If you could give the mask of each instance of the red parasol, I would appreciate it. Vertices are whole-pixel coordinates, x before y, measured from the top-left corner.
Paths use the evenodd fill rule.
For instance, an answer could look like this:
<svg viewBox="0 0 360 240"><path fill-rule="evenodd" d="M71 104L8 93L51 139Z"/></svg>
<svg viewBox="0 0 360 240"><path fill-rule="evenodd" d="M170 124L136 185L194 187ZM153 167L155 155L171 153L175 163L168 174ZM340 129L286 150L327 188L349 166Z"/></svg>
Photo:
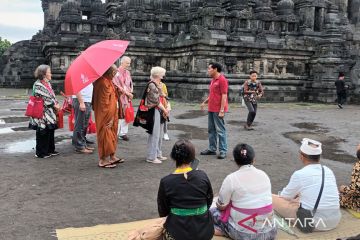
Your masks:
<svg viewBox="0 0 360 240"><path fill-rule="evenodd" d="M89 47L76 58L70 66L67 71L65 79L65 95L72 95L77 93L84 88L96 80L103 75L110 66L119 58L123 55L129 43L128 41L116 40L106 40L97 43Z"/></svg>

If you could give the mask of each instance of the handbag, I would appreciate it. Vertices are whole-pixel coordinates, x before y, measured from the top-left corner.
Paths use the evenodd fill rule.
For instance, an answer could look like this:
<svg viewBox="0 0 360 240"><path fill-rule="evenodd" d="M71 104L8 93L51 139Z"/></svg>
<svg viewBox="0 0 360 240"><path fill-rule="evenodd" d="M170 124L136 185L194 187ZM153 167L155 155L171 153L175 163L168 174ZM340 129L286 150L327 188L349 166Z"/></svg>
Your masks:
<svg viewBox="0 0 360 240"><path fill-rule="evenodd" d="M132 105L132 102L129 102L128 106L125 111L125 119L126 123L129 123L134 122L135 117L134 114L134 109Z"/></svg>
<svg viewBox="0 0 360 240"><path fill-rule="evenodd" d="M322 182L319 194L317 199L313 210L310 210L302 208L301 204L296 213L297 217L298 218L296 222L298 223L296 225L302 233L310 233L314 231L315 227L314 219L313 218L316 212L321 196L323 191L324 183L324 168L322 165Z"/></svg>
<svg viewBox="0 0 360 240"><path fill-rule="evenodd" d="M155 221L147 226L143 227L142 229L136 230L128 234L128 240L161 240L164 230L164 225L166 218L160 218Z"/></svg>
<svg viewBox="0 0 360 240"><path fill-rule="evenodd" d="M151 82L149 82L146 86L146 87L143 93L142 98L135 117L133 124L133 126L137 127L139 126L145 129L146 129L149 134L152 134L153 131L154 121L155 107L151 108L145 106L145 100L147 92L148 87Z"/></svg>
<svg viewBox="0 0 360 240"><path fill-rule="evenodd" d="M44 113L44 101L42 97L30 96L28 104L26 109L25 116L41 119L43 118Z"/></svg>
<svg viewBox="0 0 360 240"><path fill-rule="evenodd" d="M135 117L133 124L133 126L137 127L139 126L145 129L146 129L149 134L152 134L153 130L154 120L155 108L152 108L150 109L145 106L143 100L141 100L140 104Z"/></svg>

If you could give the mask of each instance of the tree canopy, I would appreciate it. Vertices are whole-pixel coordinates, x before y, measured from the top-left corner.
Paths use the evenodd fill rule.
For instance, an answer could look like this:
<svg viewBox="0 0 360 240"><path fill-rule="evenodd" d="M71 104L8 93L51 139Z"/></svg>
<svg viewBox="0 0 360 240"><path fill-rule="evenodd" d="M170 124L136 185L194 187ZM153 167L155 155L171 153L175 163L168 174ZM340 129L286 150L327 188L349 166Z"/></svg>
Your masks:
<svg viewBox="0 0 360 240"><path fill-rule="evenodd" d="M0 55L1 57L6 50L7 49L11 46L10 40L9 42L7 39L2 39L0 36Z"/></svg>

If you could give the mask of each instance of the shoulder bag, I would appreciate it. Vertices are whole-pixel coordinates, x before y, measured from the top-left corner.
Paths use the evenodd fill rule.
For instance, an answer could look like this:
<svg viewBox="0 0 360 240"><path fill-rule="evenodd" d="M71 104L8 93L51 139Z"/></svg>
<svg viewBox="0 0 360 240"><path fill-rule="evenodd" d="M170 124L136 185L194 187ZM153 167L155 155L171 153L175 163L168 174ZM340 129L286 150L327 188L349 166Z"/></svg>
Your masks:
<svg viewBox="0 0 360 240"><path fill-rule="evenodd" d="M296 216L297 214L297 226L301 232L306 233L310 233L314 231L315 227L314 219L313 218L316 212L321 196L323 191L324 183L324 168L322 165L322 182L319 194L313 210L310 210L302 208L301 204L297 211Z"/></svg>
<svg viewBox="0 0 360 240"><path fill-rule="evenodd" d="M25 116L41 119L43 118L44 104L42 97L40 97L30 96L29 100L25 114Z"/></svg>
<svg viewBox="0 0 360 240"><path fill-rule="evenodd" d="M42 119L44 114L44 101L42 97L38 96L39 97L34 96L35 94L35 84L33 87L32 96L30 96L26 110L25 115L26 116L34 118Z"/></svg>
<svg viewBox="0 0 360 240"><path fill-rule="evenodd" d="M133 124L133 126L137 127L139 126L145 129L146 129L149 134L152 134L153 131L154 119L155 108L150 108L145 105L145 101L148 87L151 82L149 82L146 86L141 99L140 104L137 111Z"/></svg>

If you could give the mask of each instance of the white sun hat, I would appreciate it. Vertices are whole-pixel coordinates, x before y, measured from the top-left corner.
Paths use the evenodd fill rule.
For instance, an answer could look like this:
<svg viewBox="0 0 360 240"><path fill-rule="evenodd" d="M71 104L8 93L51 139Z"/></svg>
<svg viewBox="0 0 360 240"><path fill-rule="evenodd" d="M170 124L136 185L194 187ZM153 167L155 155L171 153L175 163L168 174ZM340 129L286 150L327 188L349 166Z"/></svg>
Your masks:
<svg viewBox="0 0 360 240"><path fill-rule="evenodd" d="M322 151L322 144L319 142L318 141L307 138L303 138L301 148L300 146L300 151L305 154L308 155L321 155Z"/></svg>

